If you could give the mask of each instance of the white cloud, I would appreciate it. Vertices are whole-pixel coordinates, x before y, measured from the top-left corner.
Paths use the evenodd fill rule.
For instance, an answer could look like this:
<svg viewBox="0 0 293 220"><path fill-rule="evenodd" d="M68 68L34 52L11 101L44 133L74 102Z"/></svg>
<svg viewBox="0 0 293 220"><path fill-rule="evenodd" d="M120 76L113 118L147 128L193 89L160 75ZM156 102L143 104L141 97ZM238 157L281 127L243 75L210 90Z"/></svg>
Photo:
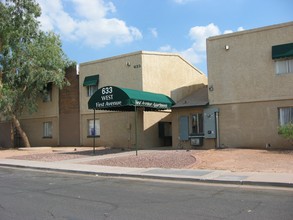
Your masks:
<svg viewBox="0 0 293 220"><path fill-rule="evenodd" d="M102 18L104 18L107 14L109 12L113 13L116 12L116 9L113 3L112 2L108 2L106 3L102 0L92 0L88 1L80 0L71 0L75 6L75 9L76 13L82 17L83 17L90 20L96 20Z"/></svg>
<svg viewBox="0 0 293 220"><path fill-rule="evenodd" d="M175 3L180 4L185 4L189 2L193 1L195 0L173 0Z"/></svg>
<svg viewBox="0 0 293 220"><path fill-rule="evenodd" d="M226 30L222 33L225 34L227 34L235 32L232 30ZM243 31L246 30L242 27L238 27L237 29L237 33L239 31Z"/></svg>
<svg viewBox="0 0 293 220"><path fill-rule="evenodd" d="M242 27L238 27L237 31L243 31L246 30Z"/></svg>
<svg viewBox="0 0 293 220"><path fill-rule="evenodd" d="M52 30L60 34L61 38L65 40L77 40L91 47L99 48L107 45L113 42L114 43L119 44L128 43L142 38L141 32L135 27L129 26L122 20L115 18L108 18L110 14L116 12L116 8L112 2L106 2L103 0L92 0L88 1L80 0L66 0L66 2L71 5L73 9L74 17L65 10L63 4L65 0L37 0L42 9L42 15L40 18L42 29L46 31Z"/></svg>
<svg viewBox="0 0 293 220"><path fill-rule="evenodd" d="M231 30L225 30L224 33L225 34L233 33L233 31Z"/></svg>
<svg viewBox="0 0 293 220"><path fill-rule="evenodd" d="M191 63L196 64L202 63L205 59L206 57L205 53L206 49L206 38L217 35L221 34L221 33L218 27L212 23L206 26L196 26L191 28L189 32L189 37L193 42L192 46L191 47L186 49L187 50L178 51L170 46L171 45L166 45L160 48L160 51L169 52L176 52L180 54L186 59L191 62Z"/></svg>
<svg viewBox="0 0 293 220"><path fill-rule="evenodd" d="M191 28L189 32L189 35L190 39L194 41L192 48L197 51L202 52L206 50L206 38L207 38L211 36L219 35L221 33L218 27L212 23L206 26L196 26Z"/></svg>
<svg viewBox="0 0 293 220"><path fill-rule="evenodd" d="M151 28L149 29L153 37L157 38L158 37L158 33L156 28Z"/></svg>
<svg viewBox="0 0 293 220"><path fill-rule="evenodd" d="M220 30L218 26L212 23L209 24L205 26L196 26L191 28L189 32L189 37L193 42L191 46L192 47L187 48L186 50L178 51L174 48L173 48L169 45L164 46L159 49L160 51L169 52L176 52L180 54L186 59L190 62L196 65L197 64L204 62L206 59L206 38L222 34ZM226 30L223 33L223 34L232 33L234 32L231 30ZM245 29L243 27L239 27L236 31L241 31Z"/></svg>
<svg viewBox="0 0 293 220"><path fill-rule="evenodd" d="M166 52L174 52L174 53L178 51L176 49L171 47L171 46L167 44L168 45L161 46L159 49L159 51Z"/></svg>

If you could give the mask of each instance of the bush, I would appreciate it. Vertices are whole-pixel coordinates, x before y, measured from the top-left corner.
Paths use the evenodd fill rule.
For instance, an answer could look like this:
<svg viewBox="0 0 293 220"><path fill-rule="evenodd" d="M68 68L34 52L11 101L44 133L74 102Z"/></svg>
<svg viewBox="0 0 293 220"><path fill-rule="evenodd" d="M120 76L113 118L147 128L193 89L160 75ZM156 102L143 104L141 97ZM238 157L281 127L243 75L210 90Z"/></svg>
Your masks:
<svg viewBox="0 0 293 220"><path fill-rule="evenodd" d="M281 126L278 128L278 134L279 134L290 141L293 141L293 123L288 123L288 124Z"/></svg>

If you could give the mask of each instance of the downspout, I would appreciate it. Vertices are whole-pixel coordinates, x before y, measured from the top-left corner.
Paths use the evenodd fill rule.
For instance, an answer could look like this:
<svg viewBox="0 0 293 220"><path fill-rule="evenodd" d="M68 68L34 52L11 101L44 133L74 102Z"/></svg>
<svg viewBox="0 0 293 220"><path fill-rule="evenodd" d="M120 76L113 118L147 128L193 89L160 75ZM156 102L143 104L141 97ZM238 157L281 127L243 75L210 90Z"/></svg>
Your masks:
<svg viewBox="0 0 293 220"><path fill-rule="evenodd" d="M216 148L219 149L220 147L220 142L219 127L219 111L217 111L216 114L216 136L217 134L216 143Z"/></svg>

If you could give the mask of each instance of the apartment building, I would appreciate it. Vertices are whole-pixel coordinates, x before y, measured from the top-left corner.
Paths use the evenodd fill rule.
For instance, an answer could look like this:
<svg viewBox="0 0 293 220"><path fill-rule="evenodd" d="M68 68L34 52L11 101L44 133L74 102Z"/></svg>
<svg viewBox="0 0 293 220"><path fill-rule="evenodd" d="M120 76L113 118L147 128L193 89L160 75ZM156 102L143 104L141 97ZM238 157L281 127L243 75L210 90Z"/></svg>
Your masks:
<svg viewBox="0 0 293 220"><path fill-rule="evenodd" d="M207 77L200 71L185 60L178 54L140 51L132 53L80 64L80 69L79 73L80 79L80 123L81 127L80 131L80 144L86 146L91 146L94 140L97 145L103 146L132 148L136 146L143 148L172 145L172 119L170 110L158 111L145 105L138 105L137 112L124 109L111 108L106 111L102 107L95 111L95 117L93 109L88 108L88 103L93 93L99 89L103 92L111 91L135 93L138 100L143 96L153 97L164 96L171 98L175 102L181 99L189 92L188 87L195 84L207 84ZM167 128L162 131L158 128ZM146 94L140 92L148 92ZM149 100L151 102L157 100ZM103 103L98 106L103 106Z"/></svg>
<svg viewBox="0 0 293 220"><path fill-rule="evenodd" d="M143 148L172 145L172 120L170 107L177 101L190 94L190 87L196 84L207 85L207 77L199 70L177 54L140 51L79 64L78 76L75 69L67 70L66 77L71 85L60 90L48 84L49 96L38 101L39 107L38 112L31 114L24 114L21 118L21 123L29 138L32 146L94 146L101 146L131 148L135 146ZM89 108L89 101L94 93L105 90L110 91L126 92L136 95L136 103L142 102L145 104L135 104L136 112L131 109L115 109ZM10 123L0 120L0 145L5 146L11 146L10 139ZM168 101L166 107L162 107L167 103L157 103L163 99ZM139 99L143 96L151 99L144 101ZM155 107L149 106L153 102ZM21 146L20 141L16 146Z"/></svg>
<svg viewBox="0 0 293 220"><path fill-rule="evenodd" d="M218 147L241 147L262 148L266 147L277 148L291 147L290 143L278 134L278 127L293 120L293 22L280 24L244 31L207 38L208 83L208 95L210 107L214 107L219 110L218 137Z"/></svg>

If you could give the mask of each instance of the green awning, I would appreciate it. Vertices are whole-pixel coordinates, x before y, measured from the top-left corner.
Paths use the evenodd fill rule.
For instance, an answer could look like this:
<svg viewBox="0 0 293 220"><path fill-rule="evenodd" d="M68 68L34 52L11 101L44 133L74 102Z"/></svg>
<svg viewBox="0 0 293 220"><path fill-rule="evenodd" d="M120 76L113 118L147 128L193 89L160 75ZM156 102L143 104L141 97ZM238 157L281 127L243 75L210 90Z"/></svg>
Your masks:
<svg viewBox="0 0 293 220"><path fill-rule="evenodd" d="M293 43L287 43L289 44L285 44L272 46L272 59L277 59L284 58L293 57Z"/></svg>
<svg viewBox="0 0 293 220"><path fill-rule="evenodd" d="M156 111L161 110L170 109L175 103L171 98L165 95L161 94L147 92L125 88L121 88L113 86L106 86L98 90L93 94L88 102L88 109L104 110L125 111L134 111L136 107L144 107L145 111Z"/></svg>
<svg viewBox="0 0 293 220"><path fill-rule="evenodd" d="M99 80L99 75L91 75L93 76L89 76L85 77L83 84L83 86L93 86L98 84Z"/></svg>

